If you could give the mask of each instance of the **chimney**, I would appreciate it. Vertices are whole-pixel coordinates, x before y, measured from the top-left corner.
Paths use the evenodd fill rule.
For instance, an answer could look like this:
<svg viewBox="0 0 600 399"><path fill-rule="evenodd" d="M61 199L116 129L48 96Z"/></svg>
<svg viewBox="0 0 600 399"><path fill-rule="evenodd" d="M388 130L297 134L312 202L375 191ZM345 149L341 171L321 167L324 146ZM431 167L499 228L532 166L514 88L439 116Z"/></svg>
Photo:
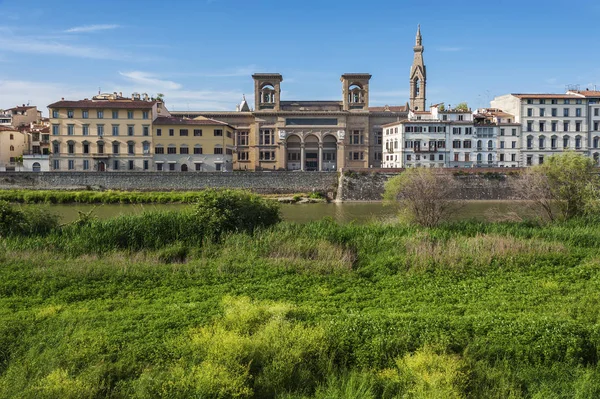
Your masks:
<svg viewBox="0 0 600 399"><path fill-rule="evenodd" d="M119 92L119 97L122 97L122 92Z"/></svg>
<svg viewBox="0 0 600 399"><path fill-rule="evenodd" d="M63 98L62 96L61 101L64 101L64 97Z"/></svg>

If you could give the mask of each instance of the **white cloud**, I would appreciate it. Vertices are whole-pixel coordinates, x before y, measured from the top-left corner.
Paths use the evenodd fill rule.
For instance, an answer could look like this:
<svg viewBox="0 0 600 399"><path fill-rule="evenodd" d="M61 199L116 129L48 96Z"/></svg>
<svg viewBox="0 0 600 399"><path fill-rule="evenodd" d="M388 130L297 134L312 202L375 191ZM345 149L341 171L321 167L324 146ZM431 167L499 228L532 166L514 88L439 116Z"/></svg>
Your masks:
<svg viewBox="0 0 600 399"><path fill-rule="evenodd" d="M32 37L4 36L0 36L0 50L21 53L40 55L58 55L82 58L97 59L105 59L120 60L133 58L128 54L108 49L94 47L65 44L58 41L52 41L40 38Z"/></svg>
<svg viewBox="0 0 600 399"><path fill-rule="evenodd" d="M257 72L257 67L254 65L245 66L233 69L228 69L217 72L213 71L195 72L181 72L170 74L174 76L193 77L222 78L229 77L250 77L253 73Z"/></svg>
<svg viewBox="0 0 600 399"><path fill-rule="evenodd" d="M162 90L167 89L176 90L180 89L182 85L178 83L172 81L159 79L154 75L150 73L139 71L133 71L129 72L119 72L120 75L126 78L136 84L144 85L147 89Z"/></svg>
<svg viewBox="0 0 600 399"><path fill-rule="evenodd" d="M110 30L115 29L120 27L119 25L115 24L95 24L93 25L78 26L66 30L63 32L70 33L93 32L97 31L106 30Z"/></svg>
<svg viewBox="0 0 600 399"><path fill-rule="evenodd" d="M59 83L30 81L14 80L0 80L0 108L4 109L13 107L19 104L24 104L29 103L35 106L45 114L47 114L47 105L60 100L62 97L74 100L88 98L94 94L86 89L79 87L69 86Z"/></svg>

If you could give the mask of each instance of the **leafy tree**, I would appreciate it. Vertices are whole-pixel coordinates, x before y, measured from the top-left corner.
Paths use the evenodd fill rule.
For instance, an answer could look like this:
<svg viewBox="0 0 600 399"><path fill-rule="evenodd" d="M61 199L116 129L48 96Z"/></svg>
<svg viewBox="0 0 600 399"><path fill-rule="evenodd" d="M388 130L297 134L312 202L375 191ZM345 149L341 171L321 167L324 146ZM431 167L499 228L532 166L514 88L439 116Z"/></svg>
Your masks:
<svg viewBox="0 0 600 399"><path fill-rule="evenodd" d="M438 111L445 111L445 107L444 103L440 103L442 104L439 104L437 108L438 108Z"/></svg>
<svg viewBox="0 0 600 399"><path fill-rule="evenodd" d="M594 162L589 158L575 153L567 152L567 153L548 157L542 165L535 166L527 170L515 184L515 192L520 199L531 201L531 207L551 221L561 218L565 220L580 216L593 211L594 207L597 207L599 196L598 190L599 180L597 175L594 171Z"/></svg>
<svg viewBox="0 0 600 399"><path fill-rule="evenodd" d="M465 102L460 102L455 108L455 110L461 111L468 112L469 110L468 104Z"/></svg>
<svg viewBox="0 0 600 399"><path fill-rule="evenodd" d="M458 187L457 182L450 174L430 168L412 168L388 180L385 186L384 200L389 203L397 203L402 213L408 220L423 226L432 227L447 219L458 208L462 205L461 201L455 200Z"/></svg>

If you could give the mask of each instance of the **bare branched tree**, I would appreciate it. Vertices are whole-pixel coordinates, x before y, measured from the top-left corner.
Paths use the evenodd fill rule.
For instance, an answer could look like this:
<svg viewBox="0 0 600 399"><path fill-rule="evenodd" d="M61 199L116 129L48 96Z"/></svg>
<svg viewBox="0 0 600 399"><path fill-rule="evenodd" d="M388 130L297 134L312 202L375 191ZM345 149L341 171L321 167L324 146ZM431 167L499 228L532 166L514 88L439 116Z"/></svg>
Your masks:
<svg viewBox="0 0 600 399"><path fill-rule="evenodd" d="M389 203L397 203L404 214L413 222L426 227L433 227L444 221L462 205L462 201L456 200L457 196L458 184L452 175L447 172L430 168L414 168L405 171L389 180L385 187L384 200Z"/></svg>

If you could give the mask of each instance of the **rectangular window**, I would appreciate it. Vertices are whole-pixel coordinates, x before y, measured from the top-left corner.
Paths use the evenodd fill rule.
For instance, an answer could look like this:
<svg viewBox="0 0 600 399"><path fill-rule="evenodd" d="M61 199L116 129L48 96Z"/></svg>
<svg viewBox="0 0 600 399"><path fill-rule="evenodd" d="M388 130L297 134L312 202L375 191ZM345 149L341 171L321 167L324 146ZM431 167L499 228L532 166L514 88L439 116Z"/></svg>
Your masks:
<svg viewBox="0 0 600 399"><path fill-rule="evenodd" d="M169 146L167 149L167 154L176 154L177 152L177 151L176 147L172 146Z"/></svg>
<svg viewBox="0 0 600 399"><path fill-rule="evenodd" d="M89 160L83 160L83 170L89 170Z"/></svg>
<svg viewBox="0 0 600 399"><path fill-rule="evenodd" d="M82 119L88 119L89 117L89 111L87 110L83 110L82 113Z"/></svg>
<svg viewBox="0 0 600 399"><path fill-rule="evenodd" d="M499 158L501 159L499 159L502 163L504 160L504 154L499 154Z"/></svg>
<svg viewBox="0 0 600 399"><path fill-rule="evenodd" d="M147 111L143 111L142 114L142 119L149 119L149 112Z"/></svg>
<svg viewBox="0 0 600 399"><path fill-rule="evenodd" d="M180 154L189 154L189 150L188 147L182 147L184 146L180 147Z"/></svg>
<svg viewBox="0 0 600 399"><path fill-rule="evenodd" d="M456 135L460 135L462 131L463 130L459 127L454 127L453 130L453 134Z"/></svg>
<svg viewBox="0 0 600 399"><path fill-rule="evenodd" d="M119 111L117 110L113 110L112 113L112 119L118 119L119 117Z"/></svg>
<svg viewBox="0 0 600 399"><path fill-rule="evenodd" d="M533 108L528 108L527 111L527 115L528 117L532 117L533 115Z"/></svg>
<svg viewBox="0 0 600 399"><path fill-rule="evenodd" d="M228 138L232 138L232 133L231 131L227 131L226 134Z"/></svg>
<svg viewBox="0 0 600 399"><path fill-rule="evenodd" d="M202 164L200 163L196 163L195 166L195 170L198 171L202 171Z"/></svg>
<svg viewBox="0 0 600 399"><path fill-rule="evenodd" d="M162 136L162 130L161 128L157 128L156 133L157 136Z"/></svg>
<svg viewBox="0 0 600 399"><path fill-rule="evenodd" d="M53 169L55 170L59 170L60 168L60 161L58 160L53 160Z"/></svg>
<svg viewBox="0 0 600 399"><path fill-rule="evenodd" d="M221 171L222 167L222 164L218 163L216 164L215 165L215 170L217 171Z"/></svg>
<svg viewBox="0 0 600 399"><path fill-rule="evenodd" d="M158 147L155 147L155 154L164 154L164 147L160 146L156 146Z"/></svg>
<svg viewBox="0 0 600 399"><path fill-rule="evenodd" d="M199 137L202 136L202 130L200 129L194 129L193 133L195 137Z"/></svg>
<svg viewBox="0 0 600 399"><path fill-rule="evenodd" d="M119 154L119 143L113 143L112 147L113 151L113 154Z"/></svg>
<svg viewBox="0 0 600 399"><path fill-rule="evenodd" d="M70 142L67 144L68 154L74 154L75 150L75 145L71 142Z"/></svg>
<svg viewBox="0 0 600 399"><path fill-rule="evenodd" d="M52 135L59 135L59 125L52 125Z"/></svg>
<svg viewBox="0 0 600 399"><path fill-rule="evenodd" d="M223 135L223 130L221 129L215 129L214 132L214 137L222 137ZM263 145L267 145L269 144L265 144Z"/></svg>
<svg viewBox="0 0 600 399"><path fill-rule="evenodd" d="M223 148L221 147L214 147L214 154L221 155L219 154L223 154Z"/></svg>
<svg viewBox="0 0 600 399"><path fill-rule="evenodd" d="M135 152L135 144L133 143L128 143L128 154L133 155Z"/></svg>
<svg viewBox="0 0 600 399"><path fill-rule="evenodd" d="M551 111L551 115L552 117L556 117L557 115L557 108L552 108Z"/></svg>
<svg viewBox="0 0 600 399"><path fill-rule="evenodd" d="M593 130L596 131L598 131L600 126L600 122L596 121L595 121L593 126L594 126Z"/></svg>
<svg viewBox="0 0 600 399"><path fill-rule="evenodd" d="M174 136L174 129L169 129L169 136Z"/></svg>
<svg viewBox="0 0 600 399"><path fill-rule="evenodd" d="M563 122L563 130L564 132L568 132L569 130L569 122Z"/></svg>
<svg viewBox="0 0 600 399"><path fill-rule="evenodd" d="M87 143L83 143L82 147L83 151L83 154L89 154L89 144Z"/></svg>
<svg viewBox="0 0 600 399"><path fill-rule="evenodd" d="M534 156L530 155L527 155L526 162L527 166L531 166L532 164L532 157Z"/></svg>
<svg viewBox="0 0 600 399"><path fill-rule="evenodd" d="M180 129L180 136L188 136L188 129Z"/></svg>
<svg viewBox="0 0 600 399"><path fill-rule="evenodd" d="M169 163L169 171L175 171L175 168L176 164L174 163Z"/></svg>
<svg viewBox="0 0 600 399"><path fill-rule="evenodd" d="M533 104L533 100L532 99L528 99L526 100L527 104Z"/></svg>
<svg viewBox="0 0 600 399"><path fill-rule="evenodd" d="M72 119L74 116L74 111L72 110L68 110L67 113L67 118Z"/></svg>
<svg viewBox="0 0 600 399"><path fill-rule="evenodd" d="M527 131L529 132L533 131L533 123L532 121L528 121L527 124Z"/></svg>
<svg viewBox="0 0 600 399"><path fill-rule="evenodd" d="M144 170L148 170L149 168L149 162L148 160L144 160L143 163L143 168Z"/></svg>
<svg viewBox="0 0 600 399"><path fill-rule="evenodd" d="M82 125L82 135L84 136L88 136L89 134L89 125L85 124L87 125Z"/></svg>
<svg viewBox="0 0 600 399"><path fill-rule="evenodd" d="M581 122L577 121L575 124L575 131L579 132L580 130L581 132Z"/></svg>
<svg viewBox="0 0 600 399"><path fill-rule="evenodd" d="M133 170L134 168L134 162L133 160L129 160L128 163L128 168L129 170Z"/></svg>
<svg viewBox="0 0 600 399"><path fill-rule="evenodd" d="M504 141L500 141L500 148L503 149L505 148L505 143Z"/></svg>
<svg viewBox="0 0 600 399"><path fill-rule="evenodd" d="M202 149L203 148L199 146L195 146L194 149L194 154L197 155L201 154L203 153Z"/></svg>
<svg viewBox="0 0 600 399"><path fill-rule="evenodd" d="M554 122L554 120L551 124L551 130L552 132L556 132L557 130L557 122Z"/></svg>
<svg viewBox="0 0 600 399"><path fill-rule="evenodd" d="M249 159L249 154L247 151L237 152L237 160L240 161L248 161ZM291 153L288 153L288 156L296 153Z"/></svg>
<svg viewBox="0 0 600 399"><path fill-rule="evenodd" d="M539 111L539 115L540 117L544 117L545 115L545 108L540 108Z"/></svg>
<svg viewBox="0 0 600 399"><path fill-rule="evenodd" d="M461 141L459 140L454 140L453 143L453 148L458 149L462 148L461 147Z"/></svg>
<svg viewBox="0 0 600 399"><path fill-rule="evenodd" d="M275 161L275 151L260 151L259 154L259 160L262 161Z"/></svg>
<svg viewBox="0 0 600 399"><path fill-rule="evenodd" d="M74 164L74 160L68 160L68 170L73 170L75 169Z"/></svg>
<svg viewBox="0 0 600 399"><path fill-rule="evenodd" d="M271 129L261 129L260 132L259 141L259 145L274 145L275 143L274 131ZM215 133L216 135L216 130ZM222 135L222 130L221 133Z"/></svg>
<svg viewBox="0 0 600 399"><path fill-rule="evenodd" d="M52 110L52 118L59 118L59 114L58 110Z"/></svg>
<svg viewBox="0 0 600 399"><path fill-rule="evenodd" d="M553 136L551 139L551 147L552 149L556 149L557 147L557 138Z"/></svg>
<svg viewBox="0 0 600 399"><path fill-rule="evenodd" d="M133 119L134 117L134 112L130 110L131 111L127 111L127 118L129 119Z"/></svg>
<svg viewBox="0 0 600 399"><path fill-rule="evenodd" d="M146 125L144 126L143 127L143 136L149 136L149 131L150 127Z"/></svg>
<svg viewBox="0 0 600 399"><path fill-rule="evenodd" d="M99 143L98 142L97 147L98 154L104 154L104 145L103 143Z"/></svg>
<svg viewBox="0 0 600 399"><path fill-rule="evenodd" d="M504 136L505 134L505 130L506 129L502 128L500 130L500 136Z"/></svg>
<svg viewBox="0 0 600 399"><path fill-rule="evenodd" d="M517 143L516 141L512 141L511 144L511 148L517 148Z"/></svg>
<svg viewBox="0 0 600 399"><path fill-rule="evenodd" d="M145 140L142 144L143 148L143 154L149 154L150 150L150 143L146 141Z"/></svg>
<svg viewBox="0 0 600 399"><path fill-rule="evenodd" d="M67 126L67 135L71 135L70 136L74 135L74 125L70 124L68 125Z"/></svg>
<svg viewBox="0 0 600 399"><path fill-rule="evenodd" d="M544 131L545 127L545 122L539 122L539 131L542 132Z"/></svg>
<svg viewBox="0 0 600 399"><path fill-rule="evenodd" d="M97 113L97 119L103 119L104 114L103 110L98 110Z"/></svg>
<svg viewBox="0 0 600 399"><path fill-rule="evenodd" d="M159 171L163 171L163 164L161 163L157 163L156 166L156 170Z"/></svg>
<svg viewBox="0 0 600 399"><path fill-rule="evenodd" d="M581 117L582 115L582 109L580 108L576 108L576 117Z"/></svg>
<svg viewBox="0 0 600 399"><path fill-rule="evenodd" d="M542 155L541 154L538 158L538 164L542 165L544 162L544 156Z"/></svg>
<svg viewBox="0 0 600 399"><path fill-rule="evenodd" d="M119 170L119 162L118 160L114 160L113 163L113 170Z"/></svg>
<svg viewBox="0 0 600 399"><path fill-rule="evenodd" d="M594 111L594 116L600 116L600 110L599 108L595 108Z"/></svg>
<svg viewBox="0 0 600 399"><path fill-rule="evenodd" d="M350 144L358 145L363 144L364 144L364 138L363 134L361 130L352 130L350 133Z"/></svg>
<svg viewBox="0 0 600 399"><path fill-rule="evenodd" d="M97 125L97 135L100 137L102 137L104 132L104 126L102 125Z"/></svg>
<svg viewBox="0 0 600 399"><path fill-rule="evenodd" d="M512 136L516 136L517 134L517 130L518 129L514 128L512 130Z"/></svg>
<svg viewBox="0 0 600 399"><path fill-rule="evenodd" d="M580 99L576 99L576 104L582 104L582 100Z"/></svg>
<svg viewBox="0 0 600 399"><path fill-rule="evenodd" d="M118 136L119 134L119 126L117 125L113 125L112 128L112 135L114 136Z"/></svg>
<svg viewBox="0 0 600 399"><path fill-rule="evenodd" d="M127 128L127 132L128 136L134 136L134 125L128 125Z"/></svg>
<svg viewBox="0 0 600 399"><path fill-rule="evenodd" d="M539 102L541 104L545 104L546 103L545 99L540 99Z"/></svg>
<svg viewBox="0 0 600 399"><path fill-rule="evenodd" d="M556 99L552 99L551 102L551 104L558 104L558 100Z"/></svg>
<svg viewBox="0 0 600 399"><path fill-rule="evenodd" d="M456 153L454 155L454 161L457 162L459 161L459 155L460 154Z"/></svg>
<svg viewBox="0 0 600 399"><path fill-rule="evenodd" d="M511 154L511 161L514 162L516 161L516 154Z"/></svg>
<svg viewBox="0 0 600 399"><path fill-rule="evenodd" d="M565 106L566 105L570 104L570 99L565 99L564 102Z"/></svg>
<svg viewBox="0 0 600 399"><path fill-rule="evenodd" d="M563 111L563 116L565 117L569 117L569 108L564 108Z"/></svg>

